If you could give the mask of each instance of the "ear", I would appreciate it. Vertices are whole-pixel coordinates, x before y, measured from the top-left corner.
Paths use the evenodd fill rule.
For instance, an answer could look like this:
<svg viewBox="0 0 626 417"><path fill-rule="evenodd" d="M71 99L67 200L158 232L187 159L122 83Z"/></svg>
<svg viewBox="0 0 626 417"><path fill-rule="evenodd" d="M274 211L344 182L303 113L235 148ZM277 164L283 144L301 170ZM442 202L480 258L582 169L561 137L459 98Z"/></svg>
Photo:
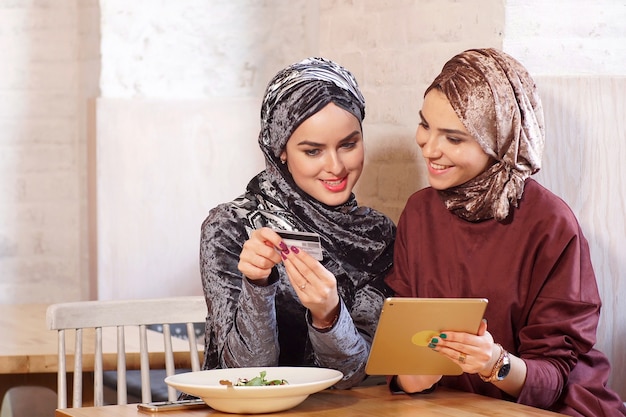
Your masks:
<svg viewBox="0 0 626 417"><path fill-rule="evenodd" d="M282 164L285 164L287 159L287 154L285 150L283 150L280 155L280 159Z"/></svg>

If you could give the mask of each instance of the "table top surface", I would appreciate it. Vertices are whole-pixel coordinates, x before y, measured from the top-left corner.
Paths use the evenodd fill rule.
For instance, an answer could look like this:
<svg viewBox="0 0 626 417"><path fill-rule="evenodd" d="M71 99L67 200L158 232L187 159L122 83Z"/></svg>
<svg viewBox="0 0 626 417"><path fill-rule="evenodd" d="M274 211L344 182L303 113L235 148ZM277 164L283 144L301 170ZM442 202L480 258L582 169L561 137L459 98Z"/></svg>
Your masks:
<svg viewBox="0 0 626 417"><path fill-rule="evenodd" d="M49 330L46 323L47 304L16 304L14 305L0 305L0 370L1 374L56 373L58 360L58 331ZM103 365L106 370L116 369L117 334L115 328L103 328ZM148 330L148 341L151 367L164 367L164 348L162 334ZM130 328L126 330L127 369L139 369L139 330ZM172 338L177 367L182 366L190 367L189 345L186 340ZM89 371L93 360L95 332L86 330L84 332L83 342L84 362L85 370ZM66 335L66 348L69 354L67 358L68 372L73 370L74 332L69 330Z"/></svg>
<svg viewBox="0 0 626 417"><path fill-rule="evenodd" d="M448 390L441 388L430 394L391 394L386 386L379 386L360 387L349 390L326 390L309 396L303 403L292 409L283 412L267 414L269 416L312 416L323 415L329 417L349 417L353 416L366 417L396 417L411 416L429 417L476 416L539 417L558 416L559 414L510 402L504 401L469 393ZM231 416L234 414L226 414L208 408L149 413L138 411L136 404L57 410L56 417L141 417L151 416L186 417Z"/></svg>

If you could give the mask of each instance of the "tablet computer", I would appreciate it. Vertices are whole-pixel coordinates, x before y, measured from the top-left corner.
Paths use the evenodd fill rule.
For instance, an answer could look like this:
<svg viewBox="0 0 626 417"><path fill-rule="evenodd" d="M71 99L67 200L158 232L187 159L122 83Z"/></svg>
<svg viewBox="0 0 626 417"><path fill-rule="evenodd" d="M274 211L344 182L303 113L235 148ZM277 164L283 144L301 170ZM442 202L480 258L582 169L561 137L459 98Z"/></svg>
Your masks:
<svg viewBox="0 0 626 417"><path fill-rule="evenodd" d="M433 336L439 335L443 331L460 331L476 334L484 314L488 301L483 298L404 298L392 297L385 300L371 348L365 372L370 375L459 375L463 372L458 364L428 347L429 342Z"/></svg>

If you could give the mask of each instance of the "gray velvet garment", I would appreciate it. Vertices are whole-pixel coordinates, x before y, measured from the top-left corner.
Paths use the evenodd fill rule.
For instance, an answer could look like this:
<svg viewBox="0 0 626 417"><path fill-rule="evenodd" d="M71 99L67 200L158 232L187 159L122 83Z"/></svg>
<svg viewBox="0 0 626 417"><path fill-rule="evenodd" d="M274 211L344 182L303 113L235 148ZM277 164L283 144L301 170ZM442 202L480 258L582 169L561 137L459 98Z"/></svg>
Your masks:
<svg viewBox="0 0 626 417"><path fill-rule="evenodd" d="M276 266L270 278L274 283L266 287L256 286L242 276L237 267L242 246L252 228L267 225L274 228L287 229L295 222L297 230L312 230L293 218L288 212L277 209L272 201L259 198L259 188L269 186L264 172L251 181L248 193L233 202L220 205L212 210L202 226L200 258L204 290L209 310L206 325L206 343L204 369L255 366L318 366L337 369L344 373L344 379L337 384L336 388L348 388L361 382L365 377L364 369L384 297L391 295L383 280L392 260L392 241L381 239L379 259L370 259L370 266L361 264L366 252L359 258L354 257L352 263L341 258L355 248L334 247L335 252L329 252L329 236L323 237L323 265L335 274L342 305L337 324L328 332L315 330L310 324L310 320L289 282L282 263ZM360 209L358 214L364 218L381 216L372 210Z"/></svg>
<svg viewBox="0 0 626 417"><path fill-rule="evenodd" d="M392 294L383 280L392 264L395 226L388 217L370 208L358 206L353 194L342 206L330 207L312 198L296 185L287 168L280 160L280 154L290 136L299 124L331 102L350 112L361 122L364 116L364 102L353 75L335 63L318 58L311 58L288 67L277 74L268 86L261 111L261 129L258 140L266 160L266 169L250 181L244 194L233 201L219 205L210 211L202 226L200 261L203 286L208 308L204 369L258 366L319 366L340 370L345 375L336 388L348 388L361 382L365 377L364 368L384 298ZM322 265L336 276L341 305L338 321L329 331L320 331L313 328L307 313L290 284L281 262L273 268L269 286L259 287L242 276L237 267L242 247L252 231L264 226L276 229L315 232L320 234L323 252Z"/></svg>

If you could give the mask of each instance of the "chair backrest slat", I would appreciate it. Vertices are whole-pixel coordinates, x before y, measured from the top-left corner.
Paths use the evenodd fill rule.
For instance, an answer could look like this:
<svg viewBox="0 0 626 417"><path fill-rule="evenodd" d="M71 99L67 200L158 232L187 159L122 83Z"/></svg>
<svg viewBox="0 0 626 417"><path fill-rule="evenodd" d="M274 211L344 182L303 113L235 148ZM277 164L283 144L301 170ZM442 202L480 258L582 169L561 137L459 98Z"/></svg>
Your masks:
<svg viewBox="0 0 626 417"><path fill-rule="evenodd" d="M150 359L147 332L150 325L162 325L166 372L168 376L175 373L175 364L170 324L186 324L189 341L189 350L191 367L194 372L200 369L199 354L194 331L194 323L201 323L205 321L207 308L203 297L198 296L149 299L102 301L85 301L54 304L49 307L47 313L48 328L58 332L58 408L67 408L67 359L65 341L66 330L75 330L74 367L74 383L72 393L72 407L81 407L83 394L83 329L95 329L94 376L94 405L98 406L104 403L103 373L104 369L103 350L103 328L112 327L117 328L117 400L119 404L127 404L126 381L127 356L125 338L125 326L138 327L139 335L142 403L152 401L150 381ZM171 401L176 399L176 390L168 388L168 396Z"/></svg>
<svg viewBox="0 0 626 417"><path fill-rule="evenodd" d="M103 381L103 358L102 335L102 327L96 327L96 342L95 346L94 367L94 406L101 406L104 404L103 393L104 388Z"/></svg>
<svg viewBox="0 0 626 417"><path fill-rule="evenodd" d="M147 344L147 330L145 325L141 325L139 328L140 336L140 361L141 383L141 387L142 403L151 402L152 398L151 393L149 358Z"/></svg>
<svg viewBox="0 0 626 417"><path fill-rule="evenodd" d="M164 348L166 356L165 369L166 367L166 376L174 375L175 369L171 333L169 324L164 324L163 328ZM176 389L168 385L168 400L172 401L176 399Z"/></svg>
<svg viewBox="0 0 626 417"><path fill-rule="evenodd" d="M57 373L57 398L57 407L62 409L67 407L67 391L66 374L65 370L67 369L66 361L65 348L65 332L62 328L58 333L58 367L59 371Z"/></svg>
<svg viewBox="0 0 626 417"><path fill-rule="evenodd" d="M81 328L76 329L75 337L74 362L73 387L73 407L82 407L82 339L83 329Z"/></svg>
<svg viewBox="0 0 626 417"><path fill-rule="evenodd" d="M192 355L191 354L192 371L200 371L200 366L198 356L197 342L195 333L195 329L192 323L187 323L187 331L189 344Z"/></svg>
<svg viewBox="0 0 626 417"><path fill-rule="evenodd" d="M117 358L117 382L119 387L125 387L127 383L126 380L126 362L125 339L125 330L124 326L117 326L117 349L118 353ZM117 398L118 404L123 405L127 404L127 391L124 389L117 389Z"/></svg>

